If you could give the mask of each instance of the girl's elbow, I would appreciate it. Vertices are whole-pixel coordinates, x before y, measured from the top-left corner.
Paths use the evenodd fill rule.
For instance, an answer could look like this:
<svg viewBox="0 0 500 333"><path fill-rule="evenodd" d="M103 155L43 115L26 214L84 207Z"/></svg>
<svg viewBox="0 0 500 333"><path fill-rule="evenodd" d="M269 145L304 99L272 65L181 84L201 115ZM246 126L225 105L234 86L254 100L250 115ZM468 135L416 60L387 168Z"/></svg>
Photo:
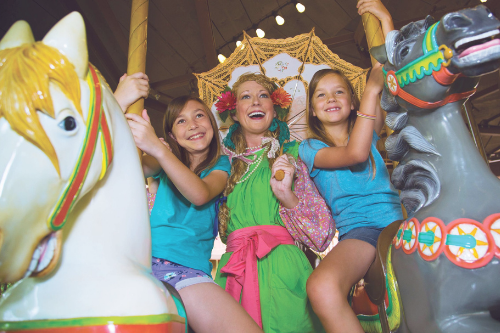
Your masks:
<svg viewBox="0 0 500 333"><path fill-rule="evenodd" d="M365 162L368 159L369 155L369 151L356 151L352 156L353 164L357 164Z"/></svg>

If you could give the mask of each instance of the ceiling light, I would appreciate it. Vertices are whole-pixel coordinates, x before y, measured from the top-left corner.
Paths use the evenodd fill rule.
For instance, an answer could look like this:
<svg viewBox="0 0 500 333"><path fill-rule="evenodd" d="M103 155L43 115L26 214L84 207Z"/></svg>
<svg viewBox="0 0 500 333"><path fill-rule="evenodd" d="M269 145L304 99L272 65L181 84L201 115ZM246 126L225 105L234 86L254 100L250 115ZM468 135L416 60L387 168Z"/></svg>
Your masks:
<svg viewBox="0 0 500 333"><path fill-rule="evenodd" d="M482 3L483 1L483 3L488 1L486 0L481 0Z"/></svg>
<svg viewBox="0 0 500 333"><path fill-rule="evenodd" d="M299 13L303 13L305 10L305 6L299 2L296 4L296 8Z"/></svg>
<svg viewBox="0 0 500 333"><path fill-rule="evenodd" d="M226 60L226 58L223 54L219 54L218 57L219 62L222 63Z"/></svg>
<svg viewBox="0 0 500 333"><path fill-rule="evenodd" d="M256 33L259 38L263 38L265 36L265 32L262 29L258 28L257 30L256 28Z"/></svg>
<svg viewBox="0 0 500 333"><path fill-rule="evenodd" d="M283 17L279 15L278 14L275 18L278 25L283 25L285 21Z"/></svg>
<svg viewBox="0 0 500 333"><path fill-rule="evenodd" d="M242 46L242 42L238 40L237 42L236 40L236 45L238 48L241 44Z"/></svg>

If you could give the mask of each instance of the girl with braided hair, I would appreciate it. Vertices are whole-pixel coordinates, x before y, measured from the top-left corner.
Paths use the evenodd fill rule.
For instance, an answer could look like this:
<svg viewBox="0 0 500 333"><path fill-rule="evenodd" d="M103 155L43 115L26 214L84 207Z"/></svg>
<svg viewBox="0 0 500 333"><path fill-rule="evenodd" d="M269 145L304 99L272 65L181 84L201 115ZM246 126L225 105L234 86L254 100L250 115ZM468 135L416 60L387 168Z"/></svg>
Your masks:
<svg viewBox="0 0 500 333"><path fill-rule="evenodd" d="M216 105L223 120L230 113L235 123L230 129L224 141L223 149L229 156L232 166L219 215L219 231L222 239L227 242L227 252L222 256L215 281L240 302L250 315L265 332L323 332L322 328L307 299L306 282L313 269L305 255L294 243L294 238L319 251L324 251L333 238L335 230L334 223L329 210L309 177L307 168L298 157L298 142L284 143L290 138L287 124L279 120L275 108L283 115L283 108L289 105L289 95L281 88L277 89L273 82L262 74L243 74L234 85L231 92L224 93ZM284 177L281 181L275 177L278 170L284 171ZM281 146L284 154L279 156ZM324 227L318 228L318 223Z"/></svg>

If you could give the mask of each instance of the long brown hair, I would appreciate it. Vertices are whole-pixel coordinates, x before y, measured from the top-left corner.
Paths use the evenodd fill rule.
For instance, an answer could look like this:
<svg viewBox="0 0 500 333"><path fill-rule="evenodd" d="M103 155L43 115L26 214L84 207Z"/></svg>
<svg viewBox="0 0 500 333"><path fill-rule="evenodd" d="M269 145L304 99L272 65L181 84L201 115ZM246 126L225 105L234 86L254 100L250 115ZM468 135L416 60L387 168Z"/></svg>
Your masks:
<svg viewBox="0 0 500 333"><path fill-rule="evenodd" d="M193 96L185 95L173 99L169 104L165 113L163 121L163 127L165 140L170 146L174 155L185 165L190 168L191 164L188 153L185 148L181 147L170 135L176 119L189 101L195 101L201 104L205 113L210 120L213 131L213 137L210 143L207 158L203 161L195 168L194 173L199 176L203 170L212 168L217 162L221 154L220 141L217 124L213 114L202 100Z"/></svg>
<svg viewBox="0 0 500 333"><path fill-rule="evenodd" d="M237 96L237 91L241 84L248 81L254 81L264 87L268 91L269 95L274 88L274 83L269 78L262 74L251 73L247 73L240 76L234 84L231 91ZM231 174L228 179L226 187L223 194L226 198L233 191L237 181L239 181L246 171L247 164L240 159L234 158L232 161ZM223 241L225 241L227 237L227 229L230 218L230 210L226 203L223 203L219 211L219 233ZM235 146L235 151L237 154L245 152L247 145L241 126L239 126L233 133L231 138ZM273 132L267 130L264 136L274 138L278 138L280 133L279 127ZM268 158L269 168L274 164L275 158Z"/></svg>
<svg viewBox="0 0 500 333"><path fill-rule="evenodd" d="M351 101L354 106L349 115L348 120L348 134L350 135L357 118L357 111L359 110L360 102L357 96L354 92L353 86L347 77L339 70L327 68L328 69L321 69L314 74L309 84L307 95L307 103L306 108L307 118L307 122L309 138L316 139L325 143L331 147L335 147L336 146L333 140L329 135L321 122L317 117L313 115L313 109L312 100L318 84L324 77L331 74L336 75L342 79L349 91ZM371 150L369 155L371 164L373 167L373 177L376 175L376 166Z"/></svg>

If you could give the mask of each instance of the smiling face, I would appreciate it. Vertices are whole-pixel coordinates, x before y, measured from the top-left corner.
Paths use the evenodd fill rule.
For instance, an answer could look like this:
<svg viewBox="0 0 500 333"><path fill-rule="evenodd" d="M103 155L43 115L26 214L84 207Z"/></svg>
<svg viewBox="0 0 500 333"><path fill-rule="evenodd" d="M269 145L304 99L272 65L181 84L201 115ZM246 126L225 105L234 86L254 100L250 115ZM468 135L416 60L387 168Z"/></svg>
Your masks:
<svg viewBox="0 0 500 333"><path fill-rule="evenodd" d="M210 144L214 135L212 125L203 105L195 100L189 100L186 104L175 120L172 127L172 134L179 145L185 149L190 154L208 154Z"/></svg>
<svg viewBox="0 0 500 333"><path fill-rule="evenodd" d="M350 89L341 77L335 74L328 74L319 80L311 100L311 111L313 116L318 118L326 127L329 124L338 124L343 123L347 124L348 119L351 112L355 107L351 97L352 94Z"/></svg>
<svg viewBox="0 0 500 333"><path fill-rule="evenodd" d="M264 87L255 81L247 81L238 86L236 93L237 102L236 105L236 113L232 116L235 121L239 122L242 128L244 135L263 135L269 128L273 119L276 115L270 92Z"/></svg>

